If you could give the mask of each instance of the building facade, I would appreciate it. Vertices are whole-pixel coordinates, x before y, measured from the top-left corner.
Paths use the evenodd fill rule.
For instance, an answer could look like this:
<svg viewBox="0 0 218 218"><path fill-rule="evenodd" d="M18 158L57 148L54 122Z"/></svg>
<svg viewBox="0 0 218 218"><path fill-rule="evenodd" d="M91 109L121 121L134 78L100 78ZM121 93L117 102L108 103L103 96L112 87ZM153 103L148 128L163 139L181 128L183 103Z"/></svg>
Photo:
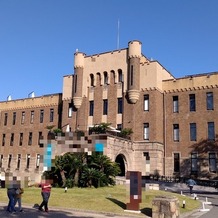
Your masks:
<svg viewBox="0 0 218 218"><path fill-rule="evenodd" d="M0 102L0 144L1 164L2 168L10 170L10 162L18 166L19 157L23 158L22 170L37 169L37 155L44 153L38 145L39 135L46 135L48 131L45 127L52 125L65 131L82 131L88 134L89 128L96 124L109 123L114 129L121 130L125 128L132 129L131 139L125 139L112 135L107 136L105 153L114 161L119 162L122 168L122 176L129 170L140 170L144 176L154 174L170 176L187 176L193 174L201 178L217 178L217 131L218 121L217 117L218 107L218 72L176 78L157 61L149 60L141 51L141 42L135 40L128 43L127 48L99 54L87 55L81 52L76 52L74 56L74 74L63 76L63 93L12 101ZM32 111L34 111L36 122L31 124ZM44 123L40 122L42 110L45 117ZM34 157L30 164L27 157ZM4 124L7 119L7 125ZM28 143L32 140L32 144Z"/></svg>

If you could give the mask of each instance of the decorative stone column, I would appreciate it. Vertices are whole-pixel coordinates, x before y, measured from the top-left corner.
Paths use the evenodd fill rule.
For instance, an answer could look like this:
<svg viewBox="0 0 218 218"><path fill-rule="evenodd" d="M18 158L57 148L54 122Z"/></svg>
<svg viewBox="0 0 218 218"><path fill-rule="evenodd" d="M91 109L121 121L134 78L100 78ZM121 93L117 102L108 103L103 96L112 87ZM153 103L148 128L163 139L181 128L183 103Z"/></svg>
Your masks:
<svg viewBox="0 0 218 218"><path fill-rule="evenodd" d="M167 218L179 218L180 213L179 208L179 202L178 198L177 198L173 196L157 196L153 199L152 204L152 218L158 218L162 217Z"/></svg>

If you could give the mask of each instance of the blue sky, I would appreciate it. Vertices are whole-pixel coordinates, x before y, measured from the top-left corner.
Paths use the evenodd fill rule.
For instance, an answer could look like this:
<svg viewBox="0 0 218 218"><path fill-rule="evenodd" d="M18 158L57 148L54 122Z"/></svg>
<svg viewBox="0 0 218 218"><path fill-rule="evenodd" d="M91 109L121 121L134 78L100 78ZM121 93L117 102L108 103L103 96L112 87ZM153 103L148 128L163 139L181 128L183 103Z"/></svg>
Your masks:
<svg viewBox="0 0 218 218"><path fill-rule="evenodd" d="M89 55L117 49L118 19L120 23L119 34L119 48L126 48L129 41L137 39L141 41L143 54L147 57L158 61L177 78L187 75L218 71L218 0L117 0L0 0L0 67L1 83L0 90L0 101L5 101L10 94L13 99L27 98L30 92L34 91L36 96L62 92L62 81L64 75L73 74L73 56L76 49Z"/></svg>

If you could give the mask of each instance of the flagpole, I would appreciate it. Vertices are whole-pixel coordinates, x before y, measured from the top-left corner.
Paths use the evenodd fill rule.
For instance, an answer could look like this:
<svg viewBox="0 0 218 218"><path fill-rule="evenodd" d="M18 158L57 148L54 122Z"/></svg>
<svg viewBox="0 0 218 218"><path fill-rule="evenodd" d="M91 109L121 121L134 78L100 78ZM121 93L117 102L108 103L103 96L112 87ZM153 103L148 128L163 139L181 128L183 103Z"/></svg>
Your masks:
<svg viewBox="0 0 218 218"><path fill-rule="evenodd" d="M117 38L117 51L119 48L119 30L120 26L119 19L118 20L118 24L117 29L118 27Z"/></svg>

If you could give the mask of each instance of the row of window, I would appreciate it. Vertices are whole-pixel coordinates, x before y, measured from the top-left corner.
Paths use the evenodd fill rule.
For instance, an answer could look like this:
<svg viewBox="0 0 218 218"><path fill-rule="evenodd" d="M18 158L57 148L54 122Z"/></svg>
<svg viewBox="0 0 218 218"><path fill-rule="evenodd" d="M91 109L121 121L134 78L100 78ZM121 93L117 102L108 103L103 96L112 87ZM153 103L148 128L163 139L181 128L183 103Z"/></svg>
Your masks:
<svg viewBox="0 0 218 218"><path fill-rule="evenodd" d="M104 81L103 79L103 84L106 85L108 84L108 73L105 71L103 74L104 78L103 77ZM95 86L95 79L94 74L90 74L90 86ZM122 77L122 70L119 69L118 72L118 82L122 82L123 78ZM100 81L101 84L101 74L99 73L97 73L97 80ZM114 81L115 79L115 73L116 72L112 71L111 72L114 77ZM76 90L75 91L76 93Z"/></svg>
<svg viewBox="0 0 218 218"><path fill-rule="evenodd" d="M118 114L122 114L123 110L123 102L122 98L117 98L117 112ZM105 99L103 101L103 106L102 111L103 109L103 115L107 115L108 113L108 101L109 100ZM94 101L90 101L89 104L89 116L93 116L94 114Z"/></svg>
<svg viewBox="0 0 218 218"><path fill-rule="evenodd" d="M16 169L18 170L20 169L22 156L23 155L19 154L17 156L17 165ZM31 156L32 155L28 154L26 156L26 169L29 169L30 165ZM40 168L39 167L40 161L40 154L37 154L36 157L36 169ZM10 170L11 166L12 158L12 154L9 154L8 158L8 162L7 166ZM2 166L3 160L3 155L0 155L0 168L4 167Z"/></svg>
<svg viewBox="0 0 218 218"><path fill-rule="evenodd" d="M214 122L208 122L207 125L208 140L215 140L215 126ZM197 124L195 123L190 123L189 126L190 137L190 141L197 141ZM173 124L173 139L175 142L179 142L180 140L180 133L179 124ZM144 123L144 140L149 140L149 123Z"/></svg>
<svg viewBox="0 0 218 218"><path fill-rule="evenodd" d="M33 133L31 132L29 132L28 137L28 144L29 146L32 145L33 139ZM22 146L23 144L24 135L25 134L21 133L19 135L19 146ZM11 133L10 136L10 146L13 146L14 144L14 138L15 134L13 133ZM6 134L2 134L2 146L5 146L6 144ZM40 140L42 137L42 132L39 132L38 135L38 144L40 144Z"/></svg>
<svg viewBox="0 0 218 218"><path fill-rule="evenodd" d="M54 109L52 108L51 107L50 112L49 121L52 122L54 121ZM21 114L21 118L20 123L23 124L25 123L26 112L24 111L22 111ZM44 119L44 110L42 110L44 109L40 110L39 121L41 123L43 123ZM17 112L13 112L12 125L15 125L17 121ZM34 117L35 113L34 111L30 111L30 121L28 121L32 124L34 121ZM5 127L8 123L8 113L5 113L4 116L4 125Z"/></svg>
<svg viewBox="0 0 218 218"><path fill-rule="evenodd" d="M216 154L214 153L209 153L208 156L208 161L209 171L211 172L215 172L217 171L217 167ZM194 173L198 172L198 155L195 151L194 153L191 153L191 172ZM174 153L174 171L175 173L180 172L180 153Z"/></svg>
<svg viewBox="0 0 218 218"><path fill-rule="evenodd" d="M123 110L123 102L122 98L117 98L117 112L118 114L122 114ZM103 106L102 111L103 115L107 115L108 113L108 99L103 99ZM94 101L89 101L89 116L93 116L94 114ZM71 103L69 104L68 113L68 117L72 117L73 108L73 104Z"/></svg>
<svg viewBox="0 0 218 218"><path fill-rule="evenodd" d="M213 92L207 92L206 95L206 106L207 110L214 110L214 101ZM189 97L189 110L192 111L196 111L196 98L195 94L190 94ZM178 113L179 111L179 96L174 96L172 97L173 105L173 111L174 113ZM149 111L149 95L147 94L145 95L144 96L144 111Z"/></svg>

